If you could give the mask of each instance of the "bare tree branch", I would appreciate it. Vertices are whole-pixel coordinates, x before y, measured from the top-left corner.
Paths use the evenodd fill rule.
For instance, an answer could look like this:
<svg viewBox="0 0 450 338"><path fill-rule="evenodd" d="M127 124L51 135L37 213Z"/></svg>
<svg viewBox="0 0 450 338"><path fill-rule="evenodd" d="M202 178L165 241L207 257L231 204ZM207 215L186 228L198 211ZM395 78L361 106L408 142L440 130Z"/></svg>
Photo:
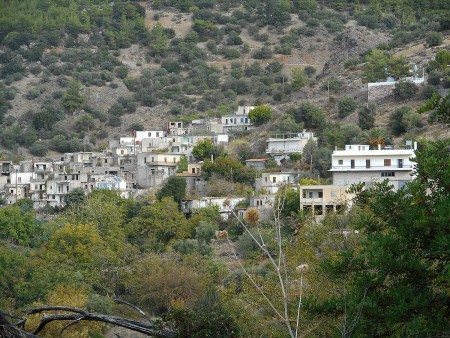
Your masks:
<svg viewBox="0 0 450 338"><path fill-rule="evenodd" d="M114 297L113 301L118 304L121 304L126 305L137 311L143 316L150 321L150 319L149 319L144 311L135 305L125 301L115 298Z"/></svg>
<svg viewBox="0 0 450 338"><path fill-rule="evenodd" d="M170 329L166 328L158 329L154 328L158 325L153 321L149 321L149 323L145 323L129 319L113 316L100 314L90 313L80 309L70 307L58 306L45 306L26 310L26 314L34 314L49 311L60 311L73 312L66 314L54 314L44 317L34 333L36 335L49 323L54 321L67 320L73 321L62 330L64 330L71 325L81 321L95 321L102 322L122 327L154 337L169 338L174 337L175 333Z"/></svg>

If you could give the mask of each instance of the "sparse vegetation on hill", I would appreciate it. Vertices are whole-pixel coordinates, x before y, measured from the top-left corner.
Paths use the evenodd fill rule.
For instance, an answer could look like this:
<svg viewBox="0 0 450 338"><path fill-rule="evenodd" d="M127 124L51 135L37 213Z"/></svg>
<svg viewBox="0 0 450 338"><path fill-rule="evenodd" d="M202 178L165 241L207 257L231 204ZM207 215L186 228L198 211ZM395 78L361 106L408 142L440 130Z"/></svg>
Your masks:
<svg viewBox="0 0 450 338"><path fill-rule="evenodd" d="M232 105L240 102L271 104L278 111L286 111L286 106L306 97L318 108L330 109L330 104L346 96L353 97L357 105L363 105L364 89L356 83L362 79L369 81L382 80L389 76L400 78L410 74L414 64L430 73L430 83L436 86L448 87L445 49L424 57L398 55L398 48L414 41L435 46L447 41L449 3L438 1L419 3L408 1L393 6L388 0L356 3L344 1L325 1L319 5L315 0L291 3L283 1L252 2L214 1L159 1L148 3L125 1L91 3L70 1L63 4L50 1L7 1L1 14L0 120L4 127L1 132L2 146L13 152L19 147L31 147L29 143L8 141L5 133L16 124L17 133L34 133L53 150L50 140L56 137L64 137L66 141L81 139L88 133L95 142L97 134L111 131L115 128L126 129L130 120L139 121L145 129L153 127L156 120L150 112L165 111L175 115L206 114L224 105ZM320 57L331 43L332 59L342 53L338 50L340 42L351 47L344 54L357 47L356 53L341 61L352 74ZM372 37L383 36L378 46L349 35L353 20L367 27ZM71 127L77 122L70 114L79 112L92 116L93 122L88 131ZM383 127L392 108L382 105L373 125ZM420 93L405 89L397 91L398 97L421 101ZM336 107L327 119L339 121L346 113ZM48 107L59 107L60 112L48 114ZM187 22L182 31L176 27L182 21ZM127 54L135 45L139 53ZM76 81L83 86L73 92Z"/></svg>

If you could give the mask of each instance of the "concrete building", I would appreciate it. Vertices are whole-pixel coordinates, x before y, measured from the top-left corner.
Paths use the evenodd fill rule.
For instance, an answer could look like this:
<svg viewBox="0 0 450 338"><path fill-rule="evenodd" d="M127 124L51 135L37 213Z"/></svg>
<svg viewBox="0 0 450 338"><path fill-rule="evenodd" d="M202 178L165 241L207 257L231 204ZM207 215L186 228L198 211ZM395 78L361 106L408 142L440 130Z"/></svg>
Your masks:
<svg viewBox="0 0 450 338"><path fill-rule="evenodd" d="M221 116L221 123L223 126L223 133L227 133L232 130L248 130L252 124L248 115L251 110L255 108L254 106L239 106L237 111L232 114Z"/></svg>
<svg viewBox="0 0 450 338"><path fill-rule="evenodd" d="M346 207L351 207L351 200L355 196L346 192L347 187L332 185L309 185L307 186L300 186L300 208L304 213L313 212L316 217L316 221L322 219L328 212L337 212Z"/></svg>
<svg viewBox="0 0 450 338"><path fill-rule="evenodd" d="M263 158L255 158L251 159L245 160L245 164L247 167L251 167L255 169L256 170L264 170L266 166L266 163L267 159Z"/></svg>
<svg viewBox="0 0 450 338"><path fill-rule="evenodd" d="M67 194L73 190L77 188L83 188L84 182L88 182L88 175L85 173L73 173L69 174L65 173L57 173L47 181L46 190L48 204L52 206L60 206L64 205L64 199Z"/></svg>
<svg viewBox="0 0 450 338"><path fill-rule="evenodd" d="M363 182L368 186L375 182L379 182L388 179L395 189L399 189L412 180L413 164L410 159L415 157L415 151L417 148L417 143L408 142L410 143L402 148L386 147L382 148L381 146L373 150L367 145L346 145L344 150L335 150L332 154L332 165L330 171L332 172L333 184L339 186L347 186L354 183Z"/></svg>
<svg viewBox="0 0 450 338"><path fill-rule="evenodd" d="M163 184L164 180L175 174L177 169L178 163L183 154L167 153L139 153L137 156L137 174L136 181L139 187L144 188L155 187Z"/></svg>
<svg viewBox="0 0 450 338"><path fill-rule="evenodd" d="M177 173L176 176L183 177L186 181L186 196L206 196L206 189L207 183L203 177L201 176L201 172L202 162L199 163L189 163L187 170L181 173Z"/></svg>
<svg viewBox="0 0 450 338"><path fill-rule="evenodd" d="M98 181L95 182L95 189L115 190L119 191L122 198L128 198L130 197L130 193L127 188L127 182L124 180L118 177L114 176L107 176Z"/></svg>
<svg viewBox="0 0 450 338"><path fill-rule="evenodd" d="M177 135L186 135L190 133L190 132L189 128L185 127L183 122L179 121L168 122L168 130L167 134L170 135L174 136Z"/></svg>
<svg viewBox="0 0 450 338"><path fill-rule="evenodd" d="M181 201L181 209L183 213L189 214L194 213L200 209L206 207L217 206L219 210L221 217L225 220L229 218L233 210L239 202L245 201L245 198L238 198L216 197L204 197L197 199L187 199Z"/></svg>
<svg viewBox="0 0 450 338"><path fill-rule="evenodd" d="M250 197L249 209L250 208L255 208L259 211L260 215L260 220L268 220L272 219L274 215L273 212L273 208L275 205L275 201L276 195L272 194L264 194L266 195L261 195ZM244 212L243 218L245 218L245 214Z"/></svg>
<svg viewBox="0 0 450 338"><path fill-rule="evenodd" d="M263 173L260 179L255 179L255 191L259 191L263 190L270 194L276 194L280 187L287 184L293 184L297 183L298 178L298 174L293 172L273 172L269 173Z"/></svg>
<svg viewBox="0 0 450 338"><path fill-rule="evenodd" d="M291 133L275 134L270 137L266 142L266 154L272 157L276 160L278 165L279 165L285 160L289 158L289 154L294 153L302 153L304 147L309 140L313 139L315 142L317 138L310 132L303 131L302 133Z"/></svg>

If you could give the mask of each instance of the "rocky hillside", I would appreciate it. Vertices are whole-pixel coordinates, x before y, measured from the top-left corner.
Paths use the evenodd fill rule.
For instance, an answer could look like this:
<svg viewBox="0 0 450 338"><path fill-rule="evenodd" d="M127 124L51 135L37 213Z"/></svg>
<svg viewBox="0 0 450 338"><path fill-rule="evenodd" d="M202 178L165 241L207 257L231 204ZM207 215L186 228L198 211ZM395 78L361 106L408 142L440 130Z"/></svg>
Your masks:
<svg viewBox="0 0 450 338"><path fill-rule="evenodd" d="M396 14L383 9L375 15L370 7L338 7L334 5L311 7L287 8L278 5L260 4L253 8L251 2L241 4L196 2L187 9L176 2L120 2L112 6L105 2L99 10L99 17L92 16L87 24L82 7L72 14L80 16L75 27L62 25L58 32L46 31L41 36L20 31L16 26L1 32L2 42L0 49L1 72L0 97L2 124L0 139L3 158L18 155L51 156L59 152L104 148L107 140L128 133L133 129L163 129L169 119L181 119L185 121L204 116L214 117L232 111L239 104L269 104L277 114L261 131L293 131L305 128L316 130L319 135L342 126L356 129L359 136L347 141L363 141L364 130L382 128L386 140L426 137L437 138L448 137L448 131L424 114L414 113L434 91L444 95L448 92L450 75L447 68L435 61L437 52L448 50L450 41L447 21L440 16L418 18L407 24ZM423 74L432 79L427 84L404 89L405 95L390 91L373 102L368 102L367 82L381 81L390 76L397 80L411 74L415 64L417 77ZM307 101L317 112L320 123L308 120L301 108ZM341 145L343 141L329 140L324 145L331 147ZM397 114L397 122L393 116L400 107L410 107ZM397 130L391 126L398 122L402 126ZM9 18L7 10L3 15L4 22ZM367 19L377 18L376 25Z"/></svg>

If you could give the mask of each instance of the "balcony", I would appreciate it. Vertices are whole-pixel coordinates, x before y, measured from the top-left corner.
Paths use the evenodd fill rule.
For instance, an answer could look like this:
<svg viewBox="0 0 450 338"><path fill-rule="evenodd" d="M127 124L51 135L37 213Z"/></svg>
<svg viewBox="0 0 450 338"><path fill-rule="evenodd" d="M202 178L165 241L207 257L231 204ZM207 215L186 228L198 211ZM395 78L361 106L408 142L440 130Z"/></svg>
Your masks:
<svg viewBox="0 0 450 338"><path fill-rule="evenodd" d="M406 165L404 164L400 165L396 164L398 165L382 166L372 166L368 167L364 165L364 166L339 165L335 166L337 165L331 167L330 171L377 171L398 170L411 170L413 169L413 165Z"/></svg>

